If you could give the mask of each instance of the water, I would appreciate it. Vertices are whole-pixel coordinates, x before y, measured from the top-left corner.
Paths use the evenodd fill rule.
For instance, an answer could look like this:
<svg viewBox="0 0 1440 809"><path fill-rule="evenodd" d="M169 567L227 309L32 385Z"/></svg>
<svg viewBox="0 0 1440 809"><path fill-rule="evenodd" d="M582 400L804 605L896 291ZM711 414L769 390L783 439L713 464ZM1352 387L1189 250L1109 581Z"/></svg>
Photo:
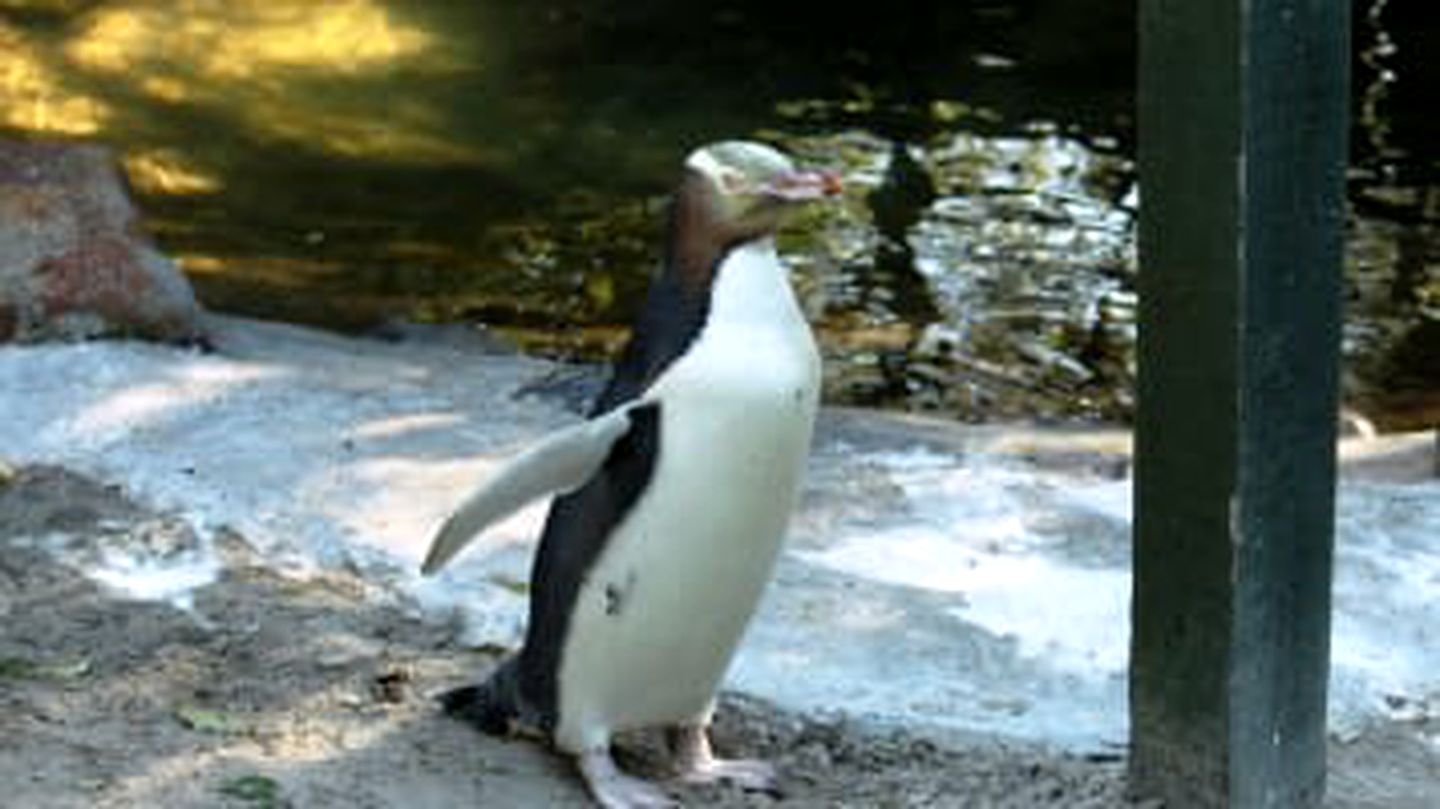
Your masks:
<svg viewBox="0 0 1440 809"><path fill-rule="evenodd" d="M663 196L685 151L710 139L748 135L778 142L810 161L843 169L851 186L842 205L801 221L783 238L826 349L831 400L939 411L962 418L1127 419L1131 410L1135 191L1132 139L1133 12L1126 4L980 1L964 4L910 4L896 12L751 3L564 0L549 3L254 0L0 0L0 127L13 134L104 139L119 146L160 243L180 260L210 307L359 331L389 320L490 323L530 350L592 359L615 349L655 260ZM1428 426L1440 408L1440 185L1424 88L1436 77L1419 58L1435 35L1421 5L1364 0L1356 13L1356 121L1347 341L1349 399L1388 427Z"/></svg>

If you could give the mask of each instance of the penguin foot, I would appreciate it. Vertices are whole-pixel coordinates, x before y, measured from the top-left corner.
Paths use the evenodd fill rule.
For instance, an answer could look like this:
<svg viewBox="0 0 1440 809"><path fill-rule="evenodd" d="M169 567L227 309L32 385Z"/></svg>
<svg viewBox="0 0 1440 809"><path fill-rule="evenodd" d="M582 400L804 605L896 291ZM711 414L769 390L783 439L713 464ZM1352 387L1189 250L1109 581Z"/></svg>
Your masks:
<svg viewBox="0 0 1440 809"><path fill-rule="evenodd" d="M712 759L707 762L695 765L679 774L676 780L686 784L708 784L720 782L731 783L747 791L760 792L776 795L780 793L778 776L774 767L766 761L751 759Z"/></svg>
<svg viewBox="0 0 1440 809"><path fill-rule="evenodd" d="M593 797L605 809L672 809L680 805L677 801L654 784L623 773L615 764L608 747L586 751L579 756L578 767Z"/></svg>
<svg viewBox="0 0 1440 809"><path fill-rule="evenodd" d="M518 702L517 669L517 658L511 657L505 661L485 680L479 684L455 689L440 695L439 699L445 713L474 725L487 734L498 736L515 735L521 713Z"/></svg>
<svg viewBox="0 0 1440 809"><path fill-rule="evenodd" d="M708 724L678 725L669 730L668 737L678 771L676 782L687 784L708 784L720 782L732 783L748 791L763 792L779 796L779 780L775 768L767 762L753 759L723 759L715 757L708 737Z"/></svg>

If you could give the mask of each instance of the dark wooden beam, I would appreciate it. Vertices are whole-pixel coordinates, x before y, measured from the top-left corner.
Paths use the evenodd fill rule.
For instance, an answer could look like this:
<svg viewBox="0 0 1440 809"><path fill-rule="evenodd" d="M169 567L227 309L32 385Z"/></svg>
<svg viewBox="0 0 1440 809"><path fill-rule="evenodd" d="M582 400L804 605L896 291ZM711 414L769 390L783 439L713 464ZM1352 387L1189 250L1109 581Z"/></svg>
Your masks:
<svg viewBox="0 0 1440 809"><path fill-rule="evenodd" d="M1346 0L1141 0L1138 125L1141 196L1140 346L1131 699L1131 786L1138 795L1164 798L1167 807L1319 807L1324 785L1342 240L1346 150L1349 4Z"/></svg>

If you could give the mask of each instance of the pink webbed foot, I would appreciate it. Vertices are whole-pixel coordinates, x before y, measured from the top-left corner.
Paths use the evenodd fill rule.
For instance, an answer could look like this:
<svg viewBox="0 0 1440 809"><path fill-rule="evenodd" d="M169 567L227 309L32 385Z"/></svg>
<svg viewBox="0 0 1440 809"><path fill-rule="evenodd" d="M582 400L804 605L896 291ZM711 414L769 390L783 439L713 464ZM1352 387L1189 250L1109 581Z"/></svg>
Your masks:
<svg viewBox="0 0 1440 809"><path fill-rule="evenodd" d="M675 799L652 783L626 774L617 767L607 747L584 752L578 759L578 768L592 796L605 809L669 809L680 806Z"/></svg>
<svg viewBox="0 0 1440 809"><path fill-rule="evenodd" d="M678 771L676 781L687 784L731 783L745 790L779 794L779 782L775 768L767 762L753 759L722 759L714 756L706 725L682 725L671 729L667 734Z"/></svg>

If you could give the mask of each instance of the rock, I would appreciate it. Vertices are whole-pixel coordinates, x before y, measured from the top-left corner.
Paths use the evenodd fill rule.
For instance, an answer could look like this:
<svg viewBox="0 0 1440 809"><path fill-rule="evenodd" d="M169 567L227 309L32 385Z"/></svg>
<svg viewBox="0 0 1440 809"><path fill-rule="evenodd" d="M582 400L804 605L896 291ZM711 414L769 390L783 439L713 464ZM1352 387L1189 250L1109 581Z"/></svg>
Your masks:
<svg viewBox="0 0 1440 809"><path fill-rule="evenodd" d="M102 146L62 143L0 141L0 342L90 338L115 334L170 341L189 341L201 339L201 311L188 281L143 233L124 178L111 151Z"/></svg>

